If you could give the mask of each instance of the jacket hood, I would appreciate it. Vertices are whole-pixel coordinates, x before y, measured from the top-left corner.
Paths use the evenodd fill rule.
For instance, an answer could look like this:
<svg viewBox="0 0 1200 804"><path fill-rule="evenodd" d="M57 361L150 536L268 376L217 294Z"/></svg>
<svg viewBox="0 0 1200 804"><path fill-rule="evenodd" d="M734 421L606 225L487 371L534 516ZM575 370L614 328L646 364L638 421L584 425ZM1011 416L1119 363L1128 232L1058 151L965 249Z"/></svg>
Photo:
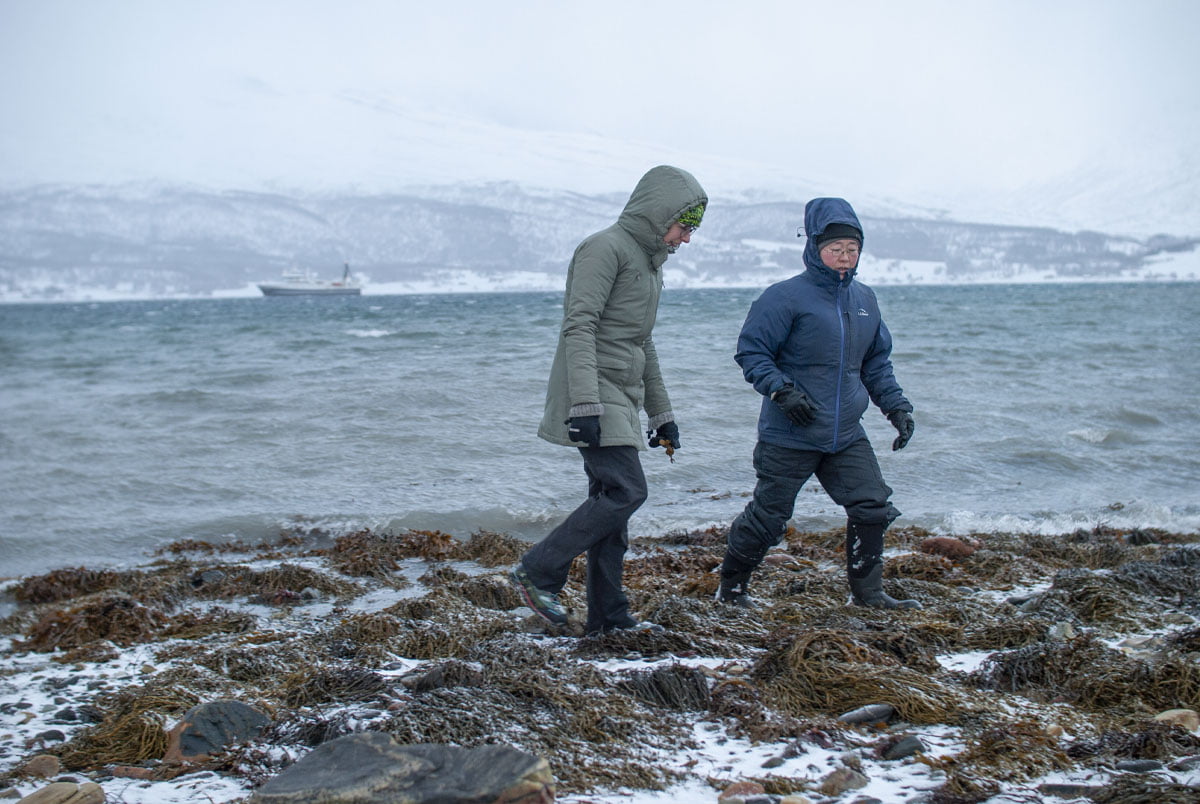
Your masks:
<svg viewBox="0 0 1200 804"><path fill-rule="evenodd" d="M806 243L802 258L806 266L824 276L830 276L837 280L837 272L829 268L821 261L816 243L820 235L832 224L845 224L855 227L861 233L863 228L851 205L845 199L830 197L813 198L805 205L804 228ZM852 278L857 272L857 266L847 274Z"/></svg>
<svg viewBox="0 0 1200 804"><path fill-rule="evenodd" d="M670 251L662 239L669 228L688 209L699 204L707 204L708 199L701 185L689 172L673 166L661 165L651 169L639 180L618 219L618 225L629 233L647 253L654 256L654 265L660 265L666 258Z"/></svg>

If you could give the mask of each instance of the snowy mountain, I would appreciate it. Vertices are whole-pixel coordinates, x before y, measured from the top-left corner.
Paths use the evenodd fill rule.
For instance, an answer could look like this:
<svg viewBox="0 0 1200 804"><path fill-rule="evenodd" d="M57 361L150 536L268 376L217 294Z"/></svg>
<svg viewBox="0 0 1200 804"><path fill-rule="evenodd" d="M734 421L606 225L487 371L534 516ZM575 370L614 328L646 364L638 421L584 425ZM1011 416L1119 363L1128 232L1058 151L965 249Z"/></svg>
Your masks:
<svg viewBox="0 0 1200 804"><path fill-rule="evenodd" d="M57 300L258 294L254 282L275 278L287 267L311 268L332 278L346 262L366 283L366 293L420 291L559 289L572 250L582 236L611 223L625 201L624 194L585 194L500 183L431 186L405 193L308 195L214 190L169 185L43 186L0 193L0 301ZM1199 238L1160 236L1145 238L1042 228L958 222L940 218L864 214L867 245L860 273L874 283L1200 278L1194 255ZM795 236L803 215L803 203L747 194L735 199L715 198L698 236L668 263L667 281L673 286L761 286L801 271L802 240ZM1163 258L1186 255L1183 266L1162 267Z"/></svg>

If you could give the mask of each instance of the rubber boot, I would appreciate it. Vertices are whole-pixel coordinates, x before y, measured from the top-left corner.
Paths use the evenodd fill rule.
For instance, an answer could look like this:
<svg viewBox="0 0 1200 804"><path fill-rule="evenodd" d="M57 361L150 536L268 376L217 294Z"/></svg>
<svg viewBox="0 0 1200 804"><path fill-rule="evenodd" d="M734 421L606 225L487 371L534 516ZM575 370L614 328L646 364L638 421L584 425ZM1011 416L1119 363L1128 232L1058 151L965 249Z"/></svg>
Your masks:
<svg viewBox="0 0 1200 804"><path fill-rule="evenodd" d="M883 565L882 557L883 535L887 525L847 522L847 574L853 602L860 606L884 609L921 609L920 603L915 600L897 600L884 593L882 581Z"/></svg>
<svg viewBox="0 0 1200 804"><path fill-rule="evenodd" d="M720 582L715 597L718 602L732 605L746 609L752 609L757 608L748 591L748 582L754 567L749 567L735 556L727 552L723 563L720 569Z"/></svg>

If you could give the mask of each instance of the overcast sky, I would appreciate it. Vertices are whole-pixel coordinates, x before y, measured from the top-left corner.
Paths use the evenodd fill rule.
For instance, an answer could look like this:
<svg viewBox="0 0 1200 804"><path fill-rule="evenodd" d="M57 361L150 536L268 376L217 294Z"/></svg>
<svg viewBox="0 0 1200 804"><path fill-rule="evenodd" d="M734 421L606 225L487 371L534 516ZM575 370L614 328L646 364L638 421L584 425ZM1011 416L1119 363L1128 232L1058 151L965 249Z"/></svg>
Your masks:
<svg viewBox="0 0 1200 804"><path fill-rule="evenodd" d="M699 176L706 165L727 184L742 170L748 185L767 175L841 178L885 196L957 195L1008 190L1087 169L1119 174L1166 174L1200 155L1200 2L1185 0L774 2L537 1L173 0L0 0L0 184L157 178L220 185L362 185L484 178L542 179L552 171L561 185L622 190L650 163L685 160ZM593 149L595 162L633 162L627 170L595 171L571 154ZM528 159L497 159L525 143ZM532 164L554 153L553 169Z"/></svg>

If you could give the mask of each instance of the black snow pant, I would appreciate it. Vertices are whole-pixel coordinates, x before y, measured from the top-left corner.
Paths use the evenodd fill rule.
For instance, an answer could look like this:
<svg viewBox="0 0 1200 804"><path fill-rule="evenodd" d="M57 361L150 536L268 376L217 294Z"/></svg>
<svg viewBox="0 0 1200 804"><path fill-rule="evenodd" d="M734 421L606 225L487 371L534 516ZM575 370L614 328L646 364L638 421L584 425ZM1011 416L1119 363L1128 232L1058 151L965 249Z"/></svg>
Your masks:
<svg viewBox="0 0 1200 804"><path fill-rule="evenodd" d="M836 453L794 449L759 441L755 447L753 461L758 479L753 498L731 524L725 560L722 567L723 585L732 586L746 579L761 562L770 548L781 541L793 512L797 494L814 473L829 496L845 509L850 525L874 525L863 530L869 534L869 543L860 538L848 553L848 560L858 564L880 560L883 546L883 531L901 513L888 502L892 491L884 482L874 451L865 437Z"/></svg>
<svg viewBox="0 0 1200 804"><path fill-rule="evenodd" d="M647 498L647 485L636 448L627 446L580 448L588 481L588 498L548 535L524 554L521 563L533 584L543 590L559 593L566 583L571 564L578 555L587 552L586 592L588 609L586 629L588 633L635 625L628 612L628 600L623 589L623 559L628 546L628 520Z"/></svg>

